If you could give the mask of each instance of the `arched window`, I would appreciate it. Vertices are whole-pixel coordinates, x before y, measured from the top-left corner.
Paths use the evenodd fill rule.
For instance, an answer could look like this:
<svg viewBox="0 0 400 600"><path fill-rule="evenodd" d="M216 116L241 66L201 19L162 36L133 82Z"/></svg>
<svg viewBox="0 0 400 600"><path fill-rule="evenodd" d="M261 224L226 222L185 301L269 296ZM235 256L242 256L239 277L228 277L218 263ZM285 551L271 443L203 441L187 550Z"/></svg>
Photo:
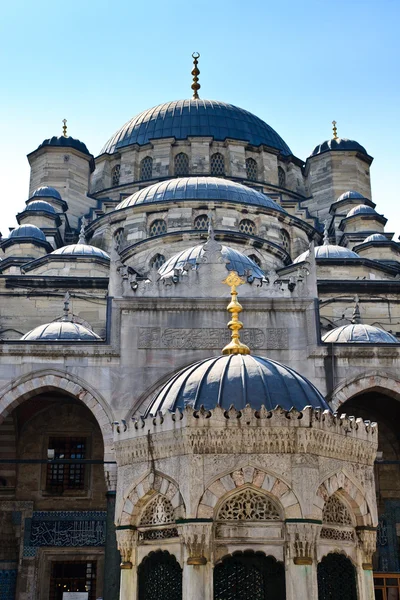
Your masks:
<svg viewBox="0 0 400 600"><path fill-rule="evenodd" d="M281 245L290 255L290 236L288 232L284 229L280 229L280 237Z"/></svg>
<svg viewBox="0 0 400 600"><path fill-rule="evenodd" d="M143 180L148 180L152 178L153 161L152 157L148 156L147 156L141 160L140 165L140 180L145 181Z"/></svg>
<svg viewBox="0 0 400 600"><path fill-rule="evenodd" d="M217 176L226 174L225 173L225 162L224 158L222 154L217 152L218 153L214 153L211 157L210 164L210 171L211 175L215 175Z"/></svg>
<svg viewBox="0 0 400 600"><path fill-rule="evenodd" d="M246 173L247 179L252 180L257 180L257 162L252 158L247 158L246 161Z"/></svg>
<svg viewBox="0 0 400 600"><path fill-rule="evenodd" d="M124 228L120 228L115 231L114 236L115 243L118 251L120 251L123 247L125 243Z"/></svg>
<svg viewBox="0 0 400 600"><path fill-rule="evenodd" d="M354 541L355 537L353 525L353 520L349 510L342 500L336 495L332 495L326 502L323 509L323 525L321 529L320 536L321 538L339 541Z"/></svg>
<svg viewBox="0 0 400 600"><path fill-rule="evenodd" d="M189 158L187 154L181 152L175 156L174 163L174 167L175 175L181 176L185 176L189 174Z"/></svg>
<svg viewBox="0 0 400 600"><path fill-rule="evenodd" d="M138 567L138 596L139 600L182 600L182 569L174 556L165 551L157 551L149 554Z"/></svg>
<svg viewBox="0 0 400 600"><path fill-rule="evenodd" d="M256 228L255 224L252 220L248 219L243 219L239 224L239 231L250 235L255 235L256 233Z"/></svg>
<svg viewBox="0 0 400 600"><path fill-rule="evenodd" d="M111 176L112 174L112 186L117 186L119 185L120 177L120 164L116 164L112 169Z"/></svg>
<svg viewBox="0 0 400 600"><path fill-rule="evenodd" d="M194 221L194 229L199 230L207 230L208 228L209 220L208 215L204 214L197 216Z"/></svg>
<svg viewBox="0 0 400 600"><path fill-rule="evenodd" d="M286 187L286 174L283 168L279 166L278 167L278 182L280 187Z"/></svg>
<svg viewBox="0 0 400 600"><path fill-rule="evenodd" d="M258 267L261 267L261 262L260 258L256 255L254 254L252 254L247 257L252 260Z"/></svg>
<svg viewBox="0 0 400 600"><path fill-rule="evenodd" d="M266 495L251 488L246 488L229 498L223 503L218 512L218 520L227 521L233 521L248 520L252 521L267 520L280 520L279 508Z"/></svg>
<svg viewBox="0 0 400 600"><path fill-rule="evenodd" d="M266 556L260 552L244 551L246 552L236 552L231 556L224 558L214 569L214 600L264 600L268 599L279 600L285 600L286 596L285 579L285 573L283 563L277 561L274 557Z"/></svg>
<svg viewBox="0 0 400 600"><path fill-rule="evenodd" d="M322 559L317 568L318 590L318 600L330 600L334 599L353 600L357 600L357 591L355 570L351 560L342 554L336 553L330 553Z"/></svg>
<svg viewBox="0 0 400 600"><path fill-rule="evenodd" d="M157 253L150 261L150 268L155 269L159 269L166 261L166 259L164 255Z"/></svg>
<svg viewBox="0 0 400 600"><path fill-rule="evenodd" d="M152 222L150 226L149 233L150 237L159 235L167 232L167 227L166 222L162 219L157 219Z"/></svg>

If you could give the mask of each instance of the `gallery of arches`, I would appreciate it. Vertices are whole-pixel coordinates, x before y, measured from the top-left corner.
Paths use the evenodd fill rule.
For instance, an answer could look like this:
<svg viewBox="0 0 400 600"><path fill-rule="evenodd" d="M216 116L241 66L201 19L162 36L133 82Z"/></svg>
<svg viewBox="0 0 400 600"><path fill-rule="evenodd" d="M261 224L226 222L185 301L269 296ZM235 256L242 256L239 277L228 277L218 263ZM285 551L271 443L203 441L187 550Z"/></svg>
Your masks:
<svg viewBox="0 0 400 600"><path fill-rule="evenodd" d="M0 239L0 600L400 600L400 247L379 207L380 197L371 198L372 155L347 130L315 145L307 158L298 158L270 124L240 107L200 98L197 72L193 98L164 103L136 115L113 135L94 156L72 127L42 142L27 156L30 167L29 192L16 217L18 225Z"/></svg>

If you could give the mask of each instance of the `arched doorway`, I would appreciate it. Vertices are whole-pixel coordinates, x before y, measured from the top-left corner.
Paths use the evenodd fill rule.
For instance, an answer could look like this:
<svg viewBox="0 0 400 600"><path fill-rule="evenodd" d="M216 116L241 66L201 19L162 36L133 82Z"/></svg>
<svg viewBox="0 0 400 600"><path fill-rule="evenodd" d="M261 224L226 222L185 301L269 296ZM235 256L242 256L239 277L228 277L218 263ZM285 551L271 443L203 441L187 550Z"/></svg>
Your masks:
<svg viewBox="0 0 400 600"><path fill-rule="evenodd" d="M151 553L144 558L138 569L138 576L139 600L182 600L182 569L174 556L165 551L157 551Z"/></svg>
<svg viewBox="0 0 400 600"><path fill-rule="evenodd" d="M260 552L246 551L236 553L223 559L214 569L214 600L265 600L269 599L282 600L286 599L284 565L271 556L266 556Z"/></svg>
<svg viewBox="0 0 400 600"><path fill-rule="evenodd" d="M342 554L332 553L324 557L318 565L317 573L318 581L318 600L357 600L357 595L356 576L355 569L350 559Z"/></svg>

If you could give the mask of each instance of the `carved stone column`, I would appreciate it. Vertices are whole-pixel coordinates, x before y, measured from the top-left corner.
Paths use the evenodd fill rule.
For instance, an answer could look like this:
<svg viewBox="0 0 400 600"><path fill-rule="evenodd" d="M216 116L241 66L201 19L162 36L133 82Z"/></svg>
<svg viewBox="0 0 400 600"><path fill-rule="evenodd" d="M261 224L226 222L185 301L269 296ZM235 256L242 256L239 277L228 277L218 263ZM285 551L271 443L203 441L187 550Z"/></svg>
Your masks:
<svg viewBox="0 0 400 600"><path fill-rule="evenodd" d="M360 558L359 561L361 567L358 578L361 590L360 599L363 600L374 600L375 597L374 590L372 558L376 548L376 528L370 527L358 527L357 530L359 553Z"/></svg>
<svg viewBox="0 0 400 600"><path fill-rule="evenodd" d="M212 522L192 522L182 525L180 533L184 549L183 586L183 598L189 598L192 600L212 600L213 596L211 554L211 544Z"/></svg>
<svg viewBox="0 0 400 600"><path fill-rule="evenodd" d="M286 523L286 596L287 600L296 600L300 598L307 598L307 600L318 600L317 572L316 553L316 541L318 538L321 525L315 522L301 521Z"/></svg>
<svg viewBox="0 0 400 600"><path fill-rule="evenodd" d="M120 593L119 598L122 600L135 599L137 596L137 576L136 553L134 549L136 545L137 535L136 530L131 526L128 526L116 529L117 543L121 556L121 566Z"/></svg>

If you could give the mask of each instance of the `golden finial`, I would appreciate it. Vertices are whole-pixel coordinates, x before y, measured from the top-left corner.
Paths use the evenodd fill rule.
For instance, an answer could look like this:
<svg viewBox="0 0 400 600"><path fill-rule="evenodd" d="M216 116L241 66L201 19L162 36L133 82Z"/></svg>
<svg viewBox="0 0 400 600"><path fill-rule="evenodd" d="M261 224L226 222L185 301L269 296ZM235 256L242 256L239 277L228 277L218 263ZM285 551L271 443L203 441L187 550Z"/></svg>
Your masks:
<svg viewBox="0 0 400 600"><path fill-rule="evenodd" d="M193 82L191 86L191 87L193 91L193 99L199 99L198 91L201 87L199 83L198 82L198 76L200 73L199 69L197 68L198 62L199 57L200 59L200 53L196 52L195 51L192 55L194 67L191 73L193 77Z"/></svg>
<svg viewBox="0 0 400 600"><path fill-rule="evenodd" d="M64 118L62 121L63 125L63 136L66 137L67 137L67 119Z"/></svg>
<svg viewBox="0 0 400 600"><path fill-rule="evenodd" d="M332 122L333 128L333 139L338 139L337 132L337 126L336 128L337 123L334 119Z"/></svg>
<svg viewBox="0 0 400 600"><path fill-rule="evenodd" d="M223 348L222 353L223 355L242 354L250 354L250 350L247 345L240 342L239 331L243 328L243 324L239 319L238 315L242 310L242 306L238 301L236 287L246 282L239 277L235 271L231 271L227 277L223 282L231 287L231 301L226 309L231 313L232 318L228 325L232 332L230 343Z"/></svg>

